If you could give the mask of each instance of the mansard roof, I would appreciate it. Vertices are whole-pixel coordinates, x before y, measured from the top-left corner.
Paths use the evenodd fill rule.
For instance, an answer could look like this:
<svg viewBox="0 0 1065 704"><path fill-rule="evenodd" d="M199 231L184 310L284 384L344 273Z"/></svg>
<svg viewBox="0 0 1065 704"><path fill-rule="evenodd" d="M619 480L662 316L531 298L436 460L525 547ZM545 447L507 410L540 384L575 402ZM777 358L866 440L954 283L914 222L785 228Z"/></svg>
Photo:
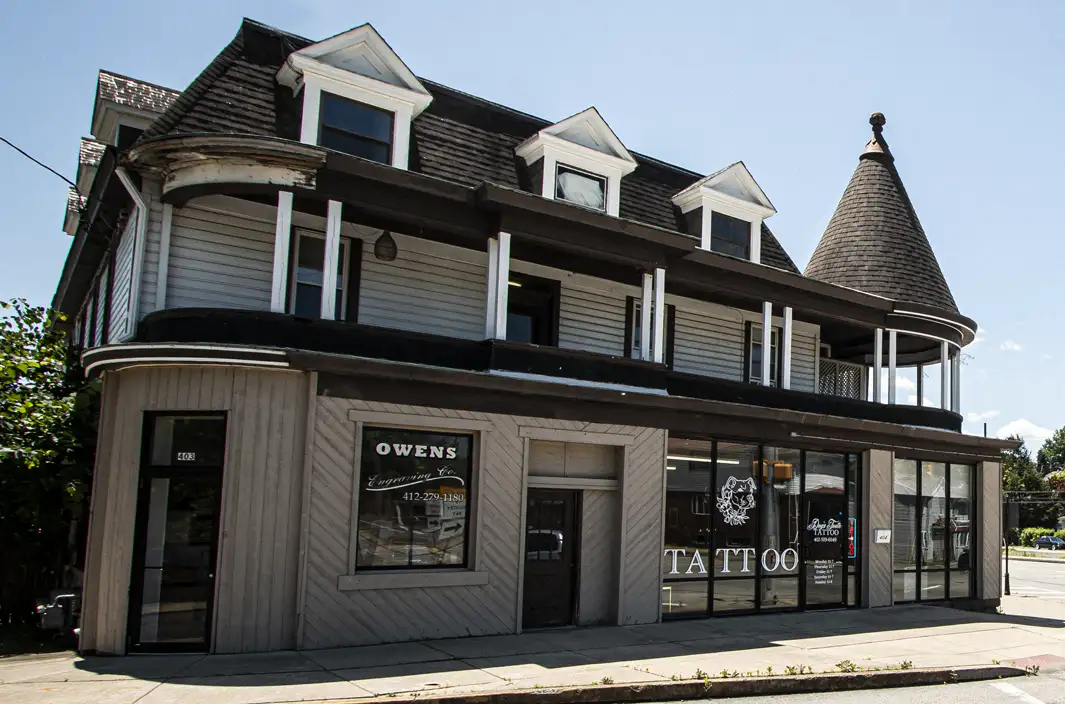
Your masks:
<svg viewBox="0 0 1065 704"><path fill-rule="evenodd" d="M899 301L932 306L957 314L958 308L900 177L882 131L886 121L881 113L875 113L870 119L874 134L859 158L859 163L804 273L810 277Z"/></svg>
<svg viewBox="0 0 1065 704"><path fill-rule="evenodd" d="M171 134L237 133L299 140L303 96L293 96L291 90L279 88L276 75L288 56L316 42L246 19L234 39L144 133L142 140ZM522 160L515 156L515 148L539 132L556 124L424 79L417 79L434 98L428 108L413 120L409 170L467 185L490 182L498 185L538 193ZM620 217L684 233L686 226L670 198L702 179L703 175L630 151L638 167L621 181ZM799 270L771 232L763 223L762 264L799 274Z"/></svg>

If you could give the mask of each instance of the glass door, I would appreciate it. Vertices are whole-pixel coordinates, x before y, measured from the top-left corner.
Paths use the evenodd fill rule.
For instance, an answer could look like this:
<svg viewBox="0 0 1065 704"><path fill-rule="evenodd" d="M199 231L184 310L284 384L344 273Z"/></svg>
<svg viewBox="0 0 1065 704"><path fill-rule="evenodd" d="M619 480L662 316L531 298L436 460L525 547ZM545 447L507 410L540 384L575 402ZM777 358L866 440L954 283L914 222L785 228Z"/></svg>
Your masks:
<svg viewBox="0 0 1065 704"><path fill-rule="evenodd" d="M806 452L803 501L804 509L803 553L805 605L809 607L828 606L843 607L846 601L845 584L847 576L845 563L849 544L848 540L845 455L840 454Z"/></svg>
<svg viewBox="0 0 1065 704"><path fill-rule="evenodd" d="M209 650L220 516L225 427L225 415L214 414L187 416L148 416L146 432L149 439L141 472L137 511L128 636L130 651L205 651Z"/></svg>

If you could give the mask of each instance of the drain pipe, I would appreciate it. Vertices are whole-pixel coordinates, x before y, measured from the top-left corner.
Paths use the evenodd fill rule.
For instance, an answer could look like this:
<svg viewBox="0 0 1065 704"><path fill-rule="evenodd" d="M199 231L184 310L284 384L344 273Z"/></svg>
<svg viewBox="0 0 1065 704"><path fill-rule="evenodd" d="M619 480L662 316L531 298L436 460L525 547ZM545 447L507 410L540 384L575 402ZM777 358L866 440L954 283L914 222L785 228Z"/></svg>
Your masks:
<svg viewBox="0 0 1065 704"><path fill-rule="evenodd" d="M148 210L142 195L133 182L127 170L123 167L118 167L115 172L120 181L136 204L136 225L133 256L133 265L131 275L131 289L129 303L129 316L126 322L126 333L132 334L138 321L140 301L141 284L148 217Z"/></svg>

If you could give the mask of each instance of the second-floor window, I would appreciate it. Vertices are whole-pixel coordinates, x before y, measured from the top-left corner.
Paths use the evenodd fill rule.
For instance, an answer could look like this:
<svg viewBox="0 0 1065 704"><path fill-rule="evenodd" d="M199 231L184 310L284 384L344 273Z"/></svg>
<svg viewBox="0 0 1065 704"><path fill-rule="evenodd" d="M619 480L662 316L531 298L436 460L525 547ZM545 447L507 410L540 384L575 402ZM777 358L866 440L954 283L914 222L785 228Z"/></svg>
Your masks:
<svg viewBox="0 0 1065 704"><path fill-rule="evenodd" d="M325 239L321 234L300 230L294 231L295 247L294 268L291 281L289 309L294 315L315 318L320 318L323 286L323 272L325 252ZM349 276L351 255L351 241L342 237L337 265L336 292L334 318L340 320L353 319L358 310L349 310ZM356 296L358 291L351 291L352 297ZM356 241L357 246L362 241ZM352 308L358 305L353 303Z"/></svg>
<svg viewBox="0 0 1065 704"><path fill-rule="evenodd" d="M711 240L710 245L711 251L717 252L750 261L750 249L751 223L746 221L716 212L711 212Z"/></svg>
<svg viewBox="0 0 1065 704"><path fill-rule="evenodd" d="M392 164L392 151L394 114L389 112L338 96L323 92L321 96L320 109L319 145L331 149L385 164Z"/></svg>
<svg viewBox="0 0 1065 704"><path fill-rule="evenodd" d="M762 364L763 354L762 325L749 324L749 340L747 354L748 363L747 368L747 378L752 383L762 384ZM771 333L770 368L770 386L779 386L780 348L779 344L780 332L779 328L772 328Z"/></svg>
<svg viewBox="0 0 1065 704"><path fill-rule="evenodd" d="M642 359L641 341L642 309L641 302L631 295L627 300L626 316L627 320L627 331L624 356L636 359ZM676 306L667 303L666 308L665 347L662 361L669 367L673 366ZM652 345L653 343L653 330L652 332Z"/></svg>
<svg viewBox="0 0 1065 704"><path fill-rule="evenodd" d="M602 211L606 211L606 178L575 169L558 163L556 168L555 193L555 199L562 200L593 209Z"/></svg>
<svg viewBox="0 0 1065 704"><path fill-rule="evenodd" d="M510 341L546 345L557 345L558 336L559 282L523 274L511 273L509 283L506 339Z"/></svg>

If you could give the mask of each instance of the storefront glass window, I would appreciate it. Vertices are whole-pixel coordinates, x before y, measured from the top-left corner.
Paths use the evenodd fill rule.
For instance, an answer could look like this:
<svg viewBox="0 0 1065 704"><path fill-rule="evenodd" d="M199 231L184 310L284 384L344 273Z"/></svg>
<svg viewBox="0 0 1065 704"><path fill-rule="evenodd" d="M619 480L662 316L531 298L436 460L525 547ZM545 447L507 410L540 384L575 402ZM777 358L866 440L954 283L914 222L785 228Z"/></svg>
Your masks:
<svg viewBox="0 0 1065 704"><path fill-rule="evenodd" d="M944 569L946 560L946 542L947 532L945 524L946 516L946 465L942 463L922 462L921 498L921 540L922 566L924 570Z"/></svg>
<svg viewBox="0 0 1065 704"><path fill-rule="evenodd" d="M716 508L713 512L714 542L714 576L750 577L755 575L757 559L756 553L759 513L759 479L757 471L758 447L718 442L714 495Z"/></svg>
<svg viewBox="0 0 1065 704"><path fill-rule="evenodd" d="M916 530L917 502L917 462L910 460L896 460L894 466L894 512L893 545L894 566L896 570L917 568L917 539Z"/></svg>
<svg viewBox="0 0 1065 704"><path fill-rule="evenodd" d="M706 613L708 608L708 569L711 563L710 557L711 519L713 508L713 497L710 490L712 479L712 442L701 440L671 439L667 459L667 483L665 541L662 565L663 587L663 614L676 616Z"/></svg>
<svg viewBox="0 0 1065 704"><path fill-rule="evenodd" d="M372 427L364 427L359 484L357 569L455 567L465 566L469 516L469 494L471 486L473 439L471 435Z"/></svg>

